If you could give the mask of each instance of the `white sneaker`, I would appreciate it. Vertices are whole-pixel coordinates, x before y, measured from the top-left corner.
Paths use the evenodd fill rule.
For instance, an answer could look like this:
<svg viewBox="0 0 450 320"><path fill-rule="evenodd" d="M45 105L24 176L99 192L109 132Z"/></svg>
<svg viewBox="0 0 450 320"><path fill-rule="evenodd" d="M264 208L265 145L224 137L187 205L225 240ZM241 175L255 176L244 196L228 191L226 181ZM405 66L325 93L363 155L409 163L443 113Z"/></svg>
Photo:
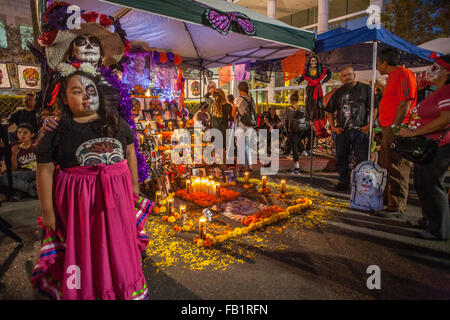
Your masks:
<svg viewBox="0 0 450 320"><path fill-rule="evenodd" d="M292 174L300 174L300 168L293 168L291 171Z"/></svg>
<svg viewBox="0 0 450 320"><path fill-rule="evenodd" d="M303 156L308 156L308 153L305 151L304 151L300 154Z"/></svg>

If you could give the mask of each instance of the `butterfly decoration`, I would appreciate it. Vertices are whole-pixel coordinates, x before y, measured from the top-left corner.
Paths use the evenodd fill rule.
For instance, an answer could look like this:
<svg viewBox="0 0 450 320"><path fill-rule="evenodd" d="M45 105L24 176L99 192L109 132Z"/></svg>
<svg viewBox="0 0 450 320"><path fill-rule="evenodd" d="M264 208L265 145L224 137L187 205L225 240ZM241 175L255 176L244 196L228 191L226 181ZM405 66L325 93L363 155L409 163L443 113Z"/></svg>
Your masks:
<svg viewBox="0 0 450 320"><path fill-rule="evenodd" d="M248 35L252 36L256 34L256 27L249 18L245 14L238 12L222 12L214 10L207 8L204 14L206 18L214 29L223 35L227 35L230 30L233 22L235 22L238 30Z"/></svg>

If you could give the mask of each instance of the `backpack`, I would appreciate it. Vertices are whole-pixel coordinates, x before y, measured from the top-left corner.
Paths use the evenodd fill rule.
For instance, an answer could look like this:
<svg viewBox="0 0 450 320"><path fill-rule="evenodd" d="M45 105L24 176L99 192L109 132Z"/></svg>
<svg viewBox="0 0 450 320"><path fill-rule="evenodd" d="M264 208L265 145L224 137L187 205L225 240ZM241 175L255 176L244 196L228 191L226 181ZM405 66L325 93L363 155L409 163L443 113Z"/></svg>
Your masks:
<svg viewBox="0 0 450 320"><path fill-rule="evenodd" d="M254 109L254 103L252 97L250 101L246 98L241 96L247 103L247 107L246 110L242 116L238 111L240 118L239 116L239 121L243 124L248 127L255 127L257 124L257 118L256 113Z"/></svg>

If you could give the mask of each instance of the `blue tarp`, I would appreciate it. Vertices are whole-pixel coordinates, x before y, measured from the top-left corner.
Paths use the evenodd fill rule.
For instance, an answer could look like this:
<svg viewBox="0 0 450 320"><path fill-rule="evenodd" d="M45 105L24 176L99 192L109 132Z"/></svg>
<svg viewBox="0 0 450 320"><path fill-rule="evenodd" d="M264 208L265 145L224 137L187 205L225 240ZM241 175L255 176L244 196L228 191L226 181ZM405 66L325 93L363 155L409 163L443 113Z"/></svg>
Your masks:
<svg viewBox="0 0 450 320"><path fill-rule="evenodd" d="M408 42L388 31L382 27L378 29L370 29L366 27L350 30L343 28L335 29L317 36L315 48L315 52L319 54L322 63L327 66L332 66L332 69L337 69L344 65L353 65L356 70L367 70L372 68L372 41L379 41L379 50L387 46L393 47L402 51L401 62L408 67L414 67L429 64L433 61L429 58L431 51L420 48Z"/></svg>

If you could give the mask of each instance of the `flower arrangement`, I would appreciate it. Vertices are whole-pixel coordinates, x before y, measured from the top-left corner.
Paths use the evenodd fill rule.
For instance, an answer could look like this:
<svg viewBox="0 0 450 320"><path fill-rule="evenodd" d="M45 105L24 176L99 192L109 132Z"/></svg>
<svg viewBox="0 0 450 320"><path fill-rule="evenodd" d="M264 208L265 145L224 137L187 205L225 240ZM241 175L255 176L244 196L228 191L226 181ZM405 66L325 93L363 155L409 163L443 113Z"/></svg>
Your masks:
<svg viewBox="0 0 450 320"><path fill-rule="evenodd" d="M271 189L268 187L265 187L258 189L258 193L261 194L269 194L271 193Z"/></svg>
<svg viewBox="0 0 450 320"><path fill-rule="evenodd" d="M284 199L290 199L292 198L292 194L290 193L282 193L275 195L275 199L279 199L277 200Z"/></svg>
<svg viewBox="0 0 450 320"><path fill-rule="evenodd" d="M57 68L57 69L63 77L67 77L77 71L81 71L89 74L93 76L94 77L98 74L96 68L91 64L86 62L84 63L75 63L75 62L71 64L65 63L60 63Z"/></svg>
<svg viewBox="0 0 450 320"><path fill-rule="evenodd" d="M296 205L291 206L286 209L286 211L290 214L300 214L304 209L309 207L312 203L312 200L308 198L300 198L296 200Z"/></svg>
<svg viewBox="0 0 450 320"><path fill-rule="evenodd" d="M161 200L159 206L155 206L153 210L156 214L161 213L163 213L167 211L167 209L166 205L169 199L173 198L175 194L174 193L170 193L166 198ZM166 218L162 220L166 220L168 219L168 215L167 218Z"/></svg>
<svg viewBox="0 0 450 320"><path fill-rule="evenodd" d="M230 239L256 230L275 223L280 220L288 218L290 216L298 213L302 210L309 207L313 202L309 199L306 198L302 199L298 199L298 204L294 206L289 207L284 211L279 207L275 206L270 208L265 209L258 213L252 216L256 216L262 219L249 221L249 226L240 228L237 227L232 231L222 235L214 236L206 234L206 240L198 239L194 239L194 243L195 243L200 247L209 247L217 243L220 243Z"/></svg>
<svg viewBox="0 0 450 320"><path fill-rule="evenodd" d="M238 192L233 191L225 188L220 188L220 196L218 197L209 194L204 192L192 192L186 193L188 192L184 189L176 191L176 196L181 198L184 200L192 202L198 205L203 207L207 207L224 202L230 201L236 199L242 195Z"/></svg>
<svg viewBox="0 0 450 320"><path fill-rule="evenodd" d="M268 218L274 214L284 211L281 207L277 206L273 206L268 208L267 208L260 211L252 215L248 216L240 221L242 225L243 224L249 226L250 224L258 222L264 219Z"/></svg>

